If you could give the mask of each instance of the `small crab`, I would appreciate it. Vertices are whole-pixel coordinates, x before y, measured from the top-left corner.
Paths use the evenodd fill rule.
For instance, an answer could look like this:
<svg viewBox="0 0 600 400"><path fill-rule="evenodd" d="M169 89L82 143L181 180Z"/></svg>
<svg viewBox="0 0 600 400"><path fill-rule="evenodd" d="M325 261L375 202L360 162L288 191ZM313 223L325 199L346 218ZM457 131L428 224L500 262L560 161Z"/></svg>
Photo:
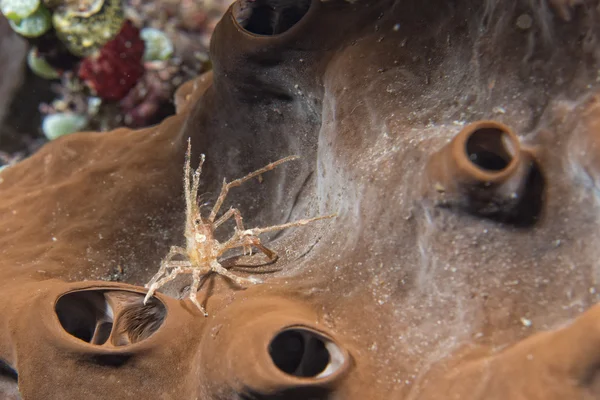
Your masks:
<svg viewBox="0 0 600 400"><path fill-rule="evenodd" d="M156 290L179 275L186 273L192 274L193 280L190 290L190 299L204 315L208 316L207 312L197 299L197 293L202 277L214 272L228 278L240 286L261 283L257 278L243 278L232 273L219 263L219 258L230 249L243 248L243 253L252 255L252 245L262 252L272 261L276 261L278 257L276 253L262 244L258 236L262 233L281 230L291 227L304 225L319 220L336 217L334 215L320 216L267 227L248 229L244 228L240 211L232 207L217 219L217 215L230 189L236 187L253 178L273 169L283 163L299 158L298 156L289 156L269 164L241 178L228 182L224 179L221 191L208 217L202 217L197 198L201 171L205 157L202 153L199 167L193 171L190 166L191 150L191 142L188 138L188 145L184 168L184 185L186 208L186 219L185 226L186 248L173 246L161 263L159 270L145 287L149 289L144 300L144 305L151 298ZM214 231L221 225L232 217L236 220L236 227L232 237L223 243L219 242L214 236ZM186 260L172 260L177 256L183 256Z"/></svg>

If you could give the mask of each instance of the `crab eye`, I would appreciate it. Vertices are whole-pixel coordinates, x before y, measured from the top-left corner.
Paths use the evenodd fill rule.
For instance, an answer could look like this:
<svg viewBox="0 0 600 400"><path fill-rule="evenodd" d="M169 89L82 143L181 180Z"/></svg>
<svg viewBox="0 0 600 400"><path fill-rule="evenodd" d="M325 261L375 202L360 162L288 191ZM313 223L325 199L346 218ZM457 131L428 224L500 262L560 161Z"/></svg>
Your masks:
<svg viewBox="0 0 600 400"><path fill-rule="evenodd" d="M201 220L200 219L196 219L195 222L196 226L197 225L201 224Z"/></svg>

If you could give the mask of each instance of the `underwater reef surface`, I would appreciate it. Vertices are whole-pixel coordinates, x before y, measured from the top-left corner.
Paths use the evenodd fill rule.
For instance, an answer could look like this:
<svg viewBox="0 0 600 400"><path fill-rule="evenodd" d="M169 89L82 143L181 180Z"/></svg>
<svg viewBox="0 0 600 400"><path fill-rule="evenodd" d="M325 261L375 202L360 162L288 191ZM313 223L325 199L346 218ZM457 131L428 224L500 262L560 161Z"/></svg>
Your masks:
<svg viewBox="0 0 600 400"><path fill-rule="evenodd" d="M0 395L13 399L382 399L588 399L600 397L597 369L600 364L599 247L598 201L600 182L599 6L597 1L333 1L240 0L232 5L215 29L211 44L213 71L183 85L175 95L177 114L148 129L77 133L54 140L29 158L0 171ZM239 208L246 229L332 213L338 217L264 236L261 241L280 256L274 263L262 255L231 254L220 262L236 274L261 278L263 283L241 288L218 274L206 277L197 297L209 314L206 318L188 298L190 277L181 274L144 304L145 284L156 272L171 246L185 246L183 169L188 138L191 142L193 169L206 154L199 186L202 204L215 202L224 178L230 181L290 154L302 157L231 190L222 209ZM218 240L230 238L235 225L231 220L218 229Z"/></svg>
<svg viewBox="0 0 600 400"><path fill-rule="evenodd" d="M4 57L20 69L12 74L9 68L3 75L3 80L18 88L12 98L3 95L3 101L11 104L7 116L0 128L0 166L11 165L32 154L46 142L62 135L80 131L109 131L118 127L140 128L156 124L174 113L172 99L175 91L182 83L209 70L211 66L208 54L209 41L214 28L232 0L200 0L76 0L4 0L0 8L0 19L4 28L5 46L11 41L30 48L25 58L18 52L10 53L15 57Z"/></svg>

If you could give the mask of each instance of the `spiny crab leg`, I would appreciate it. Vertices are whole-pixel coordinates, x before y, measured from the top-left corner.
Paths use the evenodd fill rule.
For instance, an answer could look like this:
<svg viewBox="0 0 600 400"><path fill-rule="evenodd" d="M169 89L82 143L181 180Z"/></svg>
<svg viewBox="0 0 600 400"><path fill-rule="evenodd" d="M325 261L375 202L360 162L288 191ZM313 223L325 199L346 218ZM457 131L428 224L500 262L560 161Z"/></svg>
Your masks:
<svg viewBox="0 0 600 400"><path fill-rule="evenodd" d="M245 229L243 223L243 219L239 210L235 208L230 208L227 212L222 215L218 220L213 223L213 229L216 229L222 224L228 220L233 216L235 217L236 227L238 231L244 231ZM243 254L245 255L247 254L252 255L252 250L250 246L243 246Z"/></svg>
<svg viewBox="0 0 600 400"><path fill-rule="evenodd" d="M332 215L314 217L314 218L298 220L283 224L260 228L254 228L246 230L236 230L234 236L226 242L222 244L221 252L223 253L228 250L240 247L253 246L257 247L261 251L272 261L276 260L278 256L276 252L268 248L262 244L258 235L262 233L281 230L291 227L297 226L301 226L320 220L333 218L337 216L337 214L330 214Z"/></svg>
<svg viewBox="0 0 600 400"><path fill-rule="evenodd" d="M197 199L200 177L205 158L205 154L201 154L198 168L192 171L191 166L191 138L188 138L188 146L187 148L184 166L184 189L186 201L186 210L194 210L197 206ZM192 177L192 183L190 186L190 177Z"/></svg>
<svg viewBox="0 0 600 400"><path fill-rule="evenodd" d="M247 278L240 277L232 273L221 265L221 264L217 262L213 262L211 265L211 271L228 278L234 282L239 286L243 287L245 283L246 284L253 284L262 283L262 280L253 277Z"/></svg>
<svg viewBox="0 0 600 400"><path fill-rule="evenodd" d="M176 266L173 261L170 260L177 255L181 255L186 256L185 249L176 246L172 246L170 251L167 255L161 262L159 270L149 282L144 287L148 288L164 275L166 272L167 268L172 268ZM188 261L183 261L181 262L185 263Z"/></svg>
<svg viewBox="0 0 600 400"><path fill-rule="evenodd" d="M325 219L328 219L337 217L337 214L331 214L329 215L316 217L294 221L287 223L267 227L247 229L247 230L241 232L241 236L255 236L263 233L281 230L291 227L297 226L301 226L309 224L309 223Z"/></svg>
<svg viewBox="0 0 600 400"><path fill-rule="evenodd" d="M218 214L230 189L241 185L249 180L273 169L279 165L300 157L290 156L280 159L229 183L224 179L219 196L207 219L202 217L200 207L198 203L198 192L202 167L206 157L201 155L199 165L196 169L191 169L191 138L188 142L184 166L184 190L186 209L185 235L186 241L186 248L173 246L161 263L159 270L145 287L149 288L144 300L144 304L153 296L156 290L176 277L181 274L192 274L193 280L190 290L190 301L207 317L206 311L197 298L197 292L204 278L211 273L216 273L229 279L238 285L262 283L259 278L246 278L235 275L221 265L218 260L229 250L242 247L245 252L252 254L252 245L265 254L272 262L278 259L277 253L262 244L258 234L281 230L291 227L300 226L319 220L336 217L335 215L321 216L268 227L245 229L242 216L239 210L232 207L217 219ZM233 236L224 243L220 243L214 236L214 230L231 218L235 219L236 226ZM185 259L181 261L173 261L174 256L181 256Z"/></svg>
<svg viewBox="0 0 600 400"><path fill-rule="evenodd" d="M153 296L155 291L166 283L174 279L178 275L182 273L191 272L197 271L194 267L191 262L185 261L181 261L174 265L173 264L174 269L166 276L161 279L154 281L158 274L155 276L149 285L149 289L144 299L143 304L146 304L149 299Z"/></svg>
<svg viewBox="0 0 600 400"><path fill-rule="evenodd" d="M237 227L237 229L242 231L244 230L243 223L243 219L239 210L235 208L230 208L227 212L222 215L218 220L214 222L213 226L215 229L228 220L233 216L235 219Z"/></svg>
<svg viewBox="0 0 600 400"><path fill-rule="evenodd" d="M208 221L211 223L215 221L216 216L222 205L230 189L234 187L238 187L245 182L255 177L273 169L279 165L289 161L294 160L299 158L300 156L292 155L271 163L262 168L250 173L244 177L231 181L228 184L224 178L222 188L218 198L209 216Z"/></svg>
<svg viewBox="0 0 600 400"><path fill-rule="evenodd" d="M189 297L192 302L207 318L208 314L203 306L199 302L197 298L197 294L201 281L202 277L207 275L201 275L200 270L196 270L192 272L193 277L193 281L190 288L190 292Z"/></svg>

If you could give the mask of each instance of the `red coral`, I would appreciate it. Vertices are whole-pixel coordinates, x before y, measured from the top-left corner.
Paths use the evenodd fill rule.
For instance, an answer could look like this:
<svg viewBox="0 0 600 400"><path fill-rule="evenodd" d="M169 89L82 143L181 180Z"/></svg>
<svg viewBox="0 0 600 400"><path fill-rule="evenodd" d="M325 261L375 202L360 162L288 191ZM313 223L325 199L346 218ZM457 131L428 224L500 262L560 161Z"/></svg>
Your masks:
<svg viewBox="0 0 600 400"><path fill-rule="evenodd" d="M170 107L165 105L169 102L173 95L173 88L170 82L172 71L162 62L155 62L156 66L162 70L155 70L153 66L146 66L146 73L138 83L119 103L122 112L124 116L124 122L127 126L137 128L150 125L158 122L170 114Z"/></svg>
<svg viewBox="0 0 600 400"><path fill-rule="evenodd" d="M142 60L145 48L144 42L140 37L140 31L130 21L126 21L118 34L101 48L98 53L83 60L80 66L78 74L79 78L86 82L97 94L101 99L112 101L120 100L132 89L145 72Z"/></svg>

